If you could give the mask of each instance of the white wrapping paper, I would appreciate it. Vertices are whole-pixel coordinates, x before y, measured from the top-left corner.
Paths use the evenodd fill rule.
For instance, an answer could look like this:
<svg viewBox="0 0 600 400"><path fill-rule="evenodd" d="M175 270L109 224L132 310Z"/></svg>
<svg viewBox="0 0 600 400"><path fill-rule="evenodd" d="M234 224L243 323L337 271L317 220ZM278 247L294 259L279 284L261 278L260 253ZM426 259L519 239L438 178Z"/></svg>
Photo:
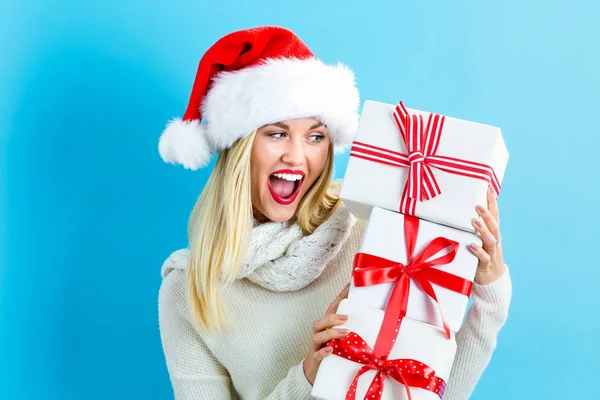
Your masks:
<svg viewBox="0 0 600 400"><path fill-rule="evenodd" d="M408 177L408 168L389 166L351 156L348 163L340 196L356 217L367 220L370 209L375 206L398 212L404 187ZM429 200L417 203L415 213L417 217L464 230L474 232L471 222L477 215L475 209L477 204L486 205L488 183L482 180L466 177L445 172L433 167L432 170L442 193ZM509 156L500 128L458 119L446 116L437 154L485 164L492 167L501 184ZM393 118L394 105L371 101L366 101L362 111L359 128L354 140L401 153L407 154L406 147L399 130ZM408 108L409 114L420 114L426 117L429 113Z"/></svg>

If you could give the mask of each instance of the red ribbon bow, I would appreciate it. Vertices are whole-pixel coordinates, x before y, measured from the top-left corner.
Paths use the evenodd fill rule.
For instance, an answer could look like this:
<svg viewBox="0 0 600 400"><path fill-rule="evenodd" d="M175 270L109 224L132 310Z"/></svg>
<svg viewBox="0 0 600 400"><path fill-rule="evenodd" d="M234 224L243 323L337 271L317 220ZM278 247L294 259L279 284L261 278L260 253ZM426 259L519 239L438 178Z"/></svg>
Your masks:
<svg viewBox="0 0 600 400"><path fill-rule="evenodd" d="M343 338L329 341L327 345L332 347L335 355L364 365L356 374L346 394L346 400L355 400L358 380L362 374L370 370L376 370L377 372L366 393L364 400L380 400L383 389L386 375L405 385L408 399L412 400L409 387L416 387L425 389L437 394L442 399L446 386L445 381L435 375L435 371L426 365L416 360L406 359L387 360L387 357L377 357L368 344L356 332L351 332Z"/></svg>
<svg viewBox="0 0 600 400"><path fill-rule="evenodd" d="M421 202L431 199L440 194L441 190L432 171L431 166L449 173L487 181L498 195L500 191L500 184L492 167L485 164L436 154L438 149L445 120L445 116L437 114L430 114L425 125L422 115L413 115L409 114L403 103L399 102L394 111L393 117L399 129L407 150L408 154L404 154L361 142L355 141L352 146L350 156L397 167L409 168L408 177L403 192L399 211L404 214L415 215L416 204L417 200Z"/></svg>
<svg viewBox="0 0 600 400"><path fill-rule="evenodd" d="M404 215L404 230L407 258L407 265L401 263L365 253L357 253L354 262L353 280L356 287L376 285L376 284L396 282L389 299L380 332L375 347L375 353L379 356L388 355L395 341L401 320L406 315L408 303L411 278L428 295L438 304L446 336L450 339L450 330L432 285L432 283L469 297L472 289L472 282L463 278L439 269L430 267L451 263L454 259L458 250L458 243L443 237L436 238L428 244L422 252L413 256L419 229L419 218ZM449 252L435 259L429 260L433 255L447 248L451 248Z"/></svg>

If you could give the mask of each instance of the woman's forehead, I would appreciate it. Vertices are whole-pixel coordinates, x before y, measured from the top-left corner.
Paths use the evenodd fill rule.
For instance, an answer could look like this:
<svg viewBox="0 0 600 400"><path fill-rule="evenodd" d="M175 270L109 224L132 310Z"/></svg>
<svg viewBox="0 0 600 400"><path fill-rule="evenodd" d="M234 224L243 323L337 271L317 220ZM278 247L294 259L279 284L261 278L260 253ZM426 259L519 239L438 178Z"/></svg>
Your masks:
<svg viewBox="0 0 600 400"><path fill-rule="evenodd" d="M284 120L265 125L266 126L277 126L283 128L283 129L300 128L314 129L321 126L327 126L318 119L314 117L306 117L304 118L300 118Z"/></svg>

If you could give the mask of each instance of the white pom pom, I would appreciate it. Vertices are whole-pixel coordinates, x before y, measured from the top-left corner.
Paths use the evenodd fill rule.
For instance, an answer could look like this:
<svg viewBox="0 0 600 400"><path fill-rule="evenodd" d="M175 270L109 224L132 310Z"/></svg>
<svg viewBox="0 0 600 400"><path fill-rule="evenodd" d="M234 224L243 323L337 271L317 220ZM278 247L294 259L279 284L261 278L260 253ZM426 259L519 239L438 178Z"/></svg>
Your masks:
<svg viewBox="0 0 600 400"><path fill-rule="evenodd" d="M187 169L196 170L207 165L211 158L211 150L205 136L205 127L201 125L198 120L187 121L183 121L179 118L175 118L168 123L159 140L159 144L158 148L161 158L166 162L174 164L180 164Z"/></svg>

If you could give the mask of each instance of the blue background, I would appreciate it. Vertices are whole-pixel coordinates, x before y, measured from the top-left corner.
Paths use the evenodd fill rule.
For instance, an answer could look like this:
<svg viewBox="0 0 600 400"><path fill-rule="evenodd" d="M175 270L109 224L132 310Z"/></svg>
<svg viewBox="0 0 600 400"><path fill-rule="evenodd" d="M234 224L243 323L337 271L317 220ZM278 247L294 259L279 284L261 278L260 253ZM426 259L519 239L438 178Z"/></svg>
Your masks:
<svg viewBox="0 0 600 400"><path fill-rule="evenodd" d="M325 62L345 61L356 71L362 98L394 103L402 98L410 107L501 126L511 155L500 202L506 259L511 268L515 291L509 321L500 335L498 348L472 399L575 399L591 397L600 354L597 291L600 274L595 256L598 227L597 193L600 72L598 47L600 7L595 1L454 1L450 2L380 1L279 2L117 1L72 1L38 2L12 0L0 5L0 399L169 399L172 395L158 333L157 304L161 262L172 250L185 246L187 216L206 180L208 171L192 172L162 163L157 152L157 139L167 120L183 114L200 55L218 38L231 31L267 23L291 27ZM336 160L337 176L342 178L348 158L347 154Z"/></svg>

